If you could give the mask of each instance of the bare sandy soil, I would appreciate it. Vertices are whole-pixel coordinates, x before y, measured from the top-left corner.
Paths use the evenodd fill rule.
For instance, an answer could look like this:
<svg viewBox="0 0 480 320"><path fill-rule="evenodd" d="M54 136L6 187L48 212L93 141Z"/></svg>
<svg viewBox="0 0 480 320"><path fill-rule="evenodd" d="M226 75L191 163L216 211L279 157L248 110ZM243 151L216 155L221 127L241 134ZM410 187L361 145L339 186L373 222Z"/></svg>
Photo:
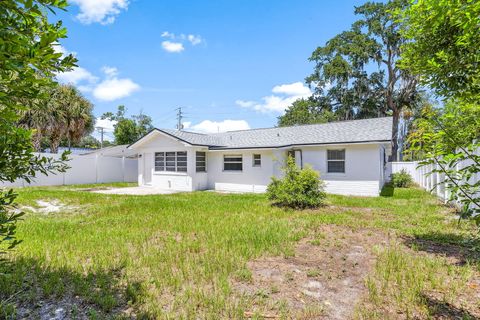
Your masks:
<svg viewBox="0 0 480 320"><path fill-rule="evenodd" d="M133 195L143 195L166 194L171 194L179 192L177 191L162 189L154 187L143 187L138 186L140 187L127 187L119 188L99 189L90 191L95 193L110 194Z"/></svg>
<svg viewBox="0 0 480 320"><path fill-rule="evenodd" d="M249 262L247 266L252 273L252 281L234 281L234 286L239 294L246 296L251 305L251 311L246 313L247 316L259 315L268 318L275 318L285 314L282 309L288 310L288 316L298 319L348 319L353 316L354 306L366 292L364 280L374 264L375 258L372 249L378 245L385 245L387 237L377 231L361 230L354 230L344 227L327 225L320 228L315 239L307 238L300 241L295 249L295 255L291 257L266 257Z"/></svg>

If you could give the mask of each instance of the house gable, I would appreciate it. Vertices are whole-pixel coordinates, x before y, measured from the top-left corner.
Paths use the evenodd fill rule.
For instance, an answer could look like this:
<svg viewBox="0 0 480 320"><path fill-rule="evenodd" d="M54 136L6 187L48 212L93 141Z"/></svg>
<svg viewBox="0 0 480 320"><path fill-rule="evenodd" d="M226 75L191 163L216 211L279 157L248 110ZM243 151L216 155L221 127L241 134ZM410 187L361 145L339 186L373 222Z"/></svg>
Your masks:
<svg viewBox="0 0 480 320"><path fill-rule="evenodd" d="M146 135L131 145L130 144L129 149L152 148L184 148L187 146L191 146L190 144L179 139L173 136L163 132L157 129L154 129Z"/></svg>

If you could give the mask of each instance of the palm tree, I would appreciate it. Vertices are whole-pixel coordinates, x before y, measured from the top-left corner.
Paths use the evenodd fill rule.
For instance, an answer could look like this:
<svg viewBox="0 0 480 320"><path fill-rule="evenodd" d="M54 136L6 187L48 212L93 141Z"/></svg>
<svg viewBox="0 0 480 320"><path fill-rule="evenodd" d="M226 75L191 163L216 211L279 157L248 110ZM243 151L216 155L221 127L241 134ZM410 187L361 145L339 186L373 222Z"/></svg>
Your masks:
<svg viewBox="0 0 480 320"><path fill-rule="evenodd" d="M49 124L49 133L50 149L52 153L57 153L58 147L62 139L66 138L68 141L68 147L70 148L72 143L78 143L82 137L92 132L94 126L93 105L85 98L81 94L73 85L59 85L53 93L49 108L53 115L54 121Z"/></svg>
<svg viewBox="0 0 480 320"><path fill-rule="evenodd" d="M46 105L40 106L41 105L36 105L24 111L18 125L24 128L33 130L32 135L32 142L35 152L41 152L41 144L42 138L47 135L48 129L47 124L52 122L52 114L48 110Z"/></svg>
<svg viewBox="0 0 480 320"><path fill-rule="evenodd" d="M35 130L32 138L35 150L40 151L40 143L43 138L48 138L50 146L50 152L57 153L61 141L66 138L70 148L72 143L76 143L80 141L82 137L92 132L94 125L93 105L85 98L81 94L76 88L71 85L58 85L53 88L50 93L50 98L45 106L38 106L24 113L24 114L18 125Z"/></svg>
<svg viewBox="0 0 480 320"><path fill-rule="evenodd" d="M72 143L79 143L82 138L92 132L94 128L94 117L92 112L93 106L88 100L84 98L78 90L73 87L70 87L71 106L65 111L66 129L66 137L68 141L68 146L70 150Z"/></svg>

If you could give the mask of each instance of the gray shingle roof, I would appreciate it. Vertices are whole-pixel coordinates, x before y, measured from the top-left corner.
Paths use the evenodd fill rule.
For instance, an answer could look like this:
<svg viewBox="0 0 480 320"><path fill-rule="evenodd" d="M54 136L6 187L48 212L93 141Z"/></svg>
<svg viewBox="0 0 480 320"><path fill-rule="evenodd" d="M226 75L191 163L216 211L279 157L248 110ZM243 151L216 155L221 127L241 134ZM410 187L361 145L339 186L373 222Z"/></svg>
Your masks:
<svg viewBox="0 0 480 320"><path fill-rule="evenodd" d="M304 125L287 127L243 130L211 134L204 134L167 129L157 129L163 132L175 137L190 144L197 145L207 146L211 149L234 149L257 148L268 148L285 147L299 145L373 142L390 141L392 133L392 117L379 118L367 119L325 123L325 124Z"/></svg>

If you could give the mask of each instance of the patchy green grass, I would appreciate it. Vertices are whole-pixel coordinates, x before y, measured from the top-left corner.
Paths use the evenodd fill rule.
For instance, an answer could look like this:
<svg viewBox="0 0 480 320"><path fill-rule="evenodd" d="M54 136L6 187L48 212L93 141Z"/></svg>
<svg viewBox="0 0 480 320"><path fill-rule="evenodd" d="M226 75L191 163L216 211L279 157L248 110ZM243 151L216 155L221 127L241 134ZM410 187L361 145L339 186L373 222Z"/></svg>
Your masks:
<svg viewBox="0 0 480 320"><path fill-rule="evenodd" d="M312 237L312 244L321 248L324 236L316 231L323 225L332 224L385 232L390 238L391 245L379 249L376 267L366 281L368 294L357 308L356 316L360 318L382 317L392 314L416 315L427 318L433 314L427 296L433 292L449 303L459 299L479 270L479 261L470 249L477 243L468 224L458 225L452 214L432 196L418 189L396 189L379 198L328 196L328 206L317 210L293 211L271 207L264 195L200 192L165 195L131 196L98 194L80 190L99 186L73 186L68 187L28 188L19 190L19 203L33 206L36 200L58 200L76 210L48 214L30 213L18 226L18 237L25 241L8 257L9 265L0 268L0 313L11 315L21 311L21 307L43 301L59 301L67 297L88 311L91 318L113 317L176 318L243 318L248 308L247 302L233 294L230 279L251 280L251 274L245 266L247 261L263 255L294 255L296 241L307 236ZM442 245L452 246L465 254L461 264L453 265L447 260L450 252L442 253ZM426 254L423 245L438 244L437 252ZM311 270L312 277L322 270ZM131 185L118 183L115 187Z"/></svg>

